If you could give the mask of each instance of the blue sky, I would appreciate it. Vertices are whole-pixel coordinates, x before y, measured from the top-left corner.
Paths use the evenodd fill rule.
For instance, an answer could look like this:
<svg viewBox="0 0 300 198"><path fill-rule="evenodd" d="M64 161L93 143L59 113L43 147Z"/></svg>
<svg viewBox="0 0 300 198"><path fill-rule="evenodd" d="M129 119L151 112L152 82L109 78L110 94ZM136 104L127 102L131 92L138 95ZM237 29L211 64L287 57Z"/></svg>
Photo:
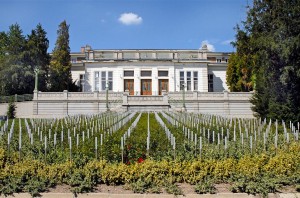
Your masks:
<svg viewBox="0 0 300 198"><path fill-rule="evenodd" d="M80 47L87 44L91 45L93 49L199 49L203 43L209 44L210 49L219 52L230 52L234 51L233 47L228 43L234 39L235 34L234 27L246 18L246 10L247 0L0 0L0 31L8 31L9 25L17 23L20 25L25 36L40 23L47 33L50 44L48 52L51 52L54 47L57 36L56 32L60 23L65 19L70 26L70 45L72 53L80 51Z"/></svg>

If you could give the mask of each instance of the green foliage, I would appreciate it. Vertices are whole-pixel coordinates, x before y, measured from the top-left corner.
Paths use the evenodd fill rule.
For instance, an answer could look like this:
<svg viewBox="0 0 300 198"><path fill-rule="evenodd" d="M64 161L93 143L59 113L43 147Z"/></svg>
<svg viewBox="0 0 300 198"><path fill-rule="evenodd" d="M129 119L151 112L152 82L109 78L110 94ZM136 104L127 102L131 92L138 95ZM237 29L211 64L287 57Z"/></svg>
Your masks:
<svg viewBox="0 0 300 198"><path fill-rule="evenodd" d="M36 25L36 29L32 30L30 35L28 35L28 38L26 46L25 57L26 65L30 65L32 69L39 68L38 86L38 90L41 91L46 91L48 90L47 86L49 73L50 55L47 51L49 46L49 41L46 36L46 31L42 28L41 24Z"/></svg>
<svg viewBox="0 0 300 198"><path fill-rule="evenodd" d="M261 176L254 179L255 178L251 178L251 179L244 176L239 176L241 177L236 178L236 180L233 184L231 188L231 191L234 192L244 192L246 193L255 195L258 194L262 195L264 197L268 197L268 193L275 193L278 186L273 178L270 178Z"/></svg>
<svg viewBox="0 0 300 198"><path fill-rule="evenodd" d="M6 176L0 183L0 195L2 195L3 193L4 196L11 195L14 193L17 193L21 191L22 187L22 179L20 177L13 175L11 176Z"/></svg>
<svg viewBox="0 0 300 198"><path fill-rule="evenodd" d="M131 183L131 189L132 189L134 193L143 193L147 192L147 190L152 188L152 182L150 181L146 181L140 178L140 179L135 182Z"/></svg>
<svg viewBox="0 0 300 198"><path fill-rule="evenodd" d="M172 184L168 183L166 184L165 185L165 189L167 193L177 195L183 195L183 192L176 184Z"/></svg>
<svg viewBox="0 0 300 198"><path fill-rule="evenodd" d="M239 91L245 92L251 91L254 89L256 82L255 73L257 65L256 64L257 60L257 56L250 51L252 50L247 48L248 44L250 41L250 37L237 26L236 31L237 31L236 38L237 41L232 44L237 48L237 52L230 55L228 63L228 66L226 74L226 82L229 87L230 91L240 92Z"/></svg>
<svg viewBox="0 0 300 198"><path fill-rule="evenodd" d="M243 23L243 29L237 28L237 33L235 45L237 48L237 53L233 55L229 61L229 65L227 73L228 81L231 90L238 90L239 84L239 77L240 67L244 66L252 68L249 78L255 80L255 94L251 101L254 105L253 109L259 117L296 122L300 120L300 66L300 56L298 52L300 51L300 22L299 18L300 6L300 1L284 1L276 0L272 1L264 0L253 0L253 6L248 9L247 18Z"/></svg>
<svg viewBox="0 0 300 198"><path fill-rule="evenodd" d="M39 178L32 177L34 178L30 178L24 187L24 191L27 192L29 192L32 197L36 197L40 196L39 192L44 192L46 189L45 183L46 183L45 181L41 181L41 179Z"/></svg>
<svg viewBox="0 0 300 198"><path fill-rule="evenodd" d="M34 73L33 71L35 67L39 67L41 71L40 76L39 82L41 90L44 91L46 90L47 78L47 68L49 64L49 55L47 51L49 43L48 39L46 37L46 32L43 30L41 25L39 24L36 29L32 30L31 34L26 37L23 34L22 30L18 24L14 24L9 27L9 32L0 32L0 41L1 45L0 50L0 85L1 83L0 91L1 95L28 94L32 94L34 87Z"/></svg>
<svg viewBox="0 0 300 198"><path fill-rule="evenodd" d="M0 193L5 195L17 192L28 192L35 196L53 186L64 184L69 185L73 194L92 192L98 184L117 185L123 185L137 193L159 193L163 190L176 195L183 194L177 183L186 183L194 185L196 193L213 193L217 190L213 187L217 183L227 183L232 185L232 191L265 195L271 192L275 192L282 186L298 186L300 182L300 146L293 133L289 132L290 142L286 143L283 126L279 124L278 129L278 144L276 150L273 146L275 128L274 124L268 126L267 121L261 121L253 119L230 119L208 115L167 113L177 119L178 123L174 125L166 119L162 119L176 138L176 157L163 129L155 119L154 114L150 113L150 131L151 139L155 144L140 164L138 159L145 151L147 128L147 113L142 114L136 128L132 129L131 137L127 137L126 143L130 143L132 151L130 164L122 163L120 144L120 140L136 118L137 114L127 123L123 123L119 129L112 132L111 128L124 119L123 115L111 112L98 115L72 117L60 119L22 119L8 120L10 126L14 122L13 134L8 151L7 134L0 136ZM223 144L219 146L213 141L212 134L207 138L207 131L222 131L221 127L228 128L229 143L226 151ZM202 157L199 156L199 145L186 138L182 125L203 138ZM246 135L247 126L251 127L249 134L253 135L253 131L259 128L260 132L256 134L256 139L252 153L249 147L249 139ZM98 157L95 156L95 136L100 137L100 133L105 136L102 147L98 143ZM69 130L72 138L72 161L69 157L70 152L67 138ZM19 158L19 129L21 125L22 139L21 158ZM30 127L35 141L31 144L25 122ZM244 135L244 145L240 143L240 134L238 123L241 123L241 131ZM268 137L264 146L261 133L268 130ZM234 125L237 131L236 137L237 141L233 142L233 131ZM76 134L80 134L80 141L77 149L76 142ZM43 140L44 136L48 137L47 151ZM57 143L54 147L53 134L57 134ZM83 143L81 134L85 130L86 139ZM38 132L38 128L43 137L41 142ZM65 136L61 143L61 130ZM90 138L86 137L89 130ZM198 131L195 122L199 125ZM76 125L75 135L73 131Z"/></svg>
<svg viewBox="0 0 300 198"><path fill-rule="evenodd" d="M53 49L53 54L51 58L50 67L50 90L53 91L60 91L67 90L76 91L73 89L77 89L74 82L73 84L72 82L71 71L71 61L69 42L69 24L68 26L65 20L64 21L60 23L59 28L57 31L57 38L54 50Z"/></svg>
<svg viewBox="0 0 300 198"><path fill-rule="evenodd" d="M296 191L299 192L300 192L300 184L296 185Z"/></svg>
<svg viewBox="0 0 300 198"><path fill-rule="evenodd" d="M216 193L216 189L213 182L214 181L208 180L204 181L202 181L196 184L195 188L195 192L198 194L214 194Z"/></svg>
<svg viewBox="0 0 300 198"><path fill-rule="evenodd" d="M16 110L16 106L12 98L8 105L7 114L7 118L10 119L14 119L15 118Z"/></svg>

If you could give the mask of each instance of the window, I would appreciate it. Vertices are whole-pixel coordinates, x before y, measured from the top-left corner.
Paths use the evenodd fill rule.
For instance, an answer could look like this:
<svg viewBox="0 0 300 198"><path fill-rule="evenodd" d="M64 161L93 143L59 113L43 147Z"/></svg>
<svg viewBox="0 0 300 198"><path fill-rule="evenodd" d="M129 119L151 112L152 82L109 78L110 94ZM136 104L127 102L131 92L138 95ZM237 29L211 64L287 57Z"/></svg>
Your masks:
<svg viewBox="0 0 300 198"><path fill-rule="evenodd" d="M124 71L124 77L133 77L134 75L134 71L132 70L128 71Z"/></svg>
<svg viewBox="0 0 300 198"><path fill-rule="evenodd" d="M222 59L216 59L217 63L221 63Z"/></svg>
<svg viewBox="0 0 300 198"><path fill-rule="evenodd" d="M184 86L184 71L180 71L180 90L183 90Z"/></svg>
<svg viewBox="0 0 300 198"><path fill-rule="evenodd" d="M180 71L180 90L183 90L183 86L181 85L184 85L184 88L188 91L189 91L193 90L198 91L198 71Z"/></svg>
<svg viewBox="0 0 300 198"><path fill-rule="evenodd" d="M108 73L108 81L109 85L108 83L108 88L109 90L113 90L113 73L114 72L110 71Z"/></svg>
<svg viewBox="0 0 300 198"><path fill-rule="evenodd" d="M194 80L193 78L194 84L194 91L198 91L198 72L196 71L193 72L193 76Z"/></svg>
<svg viewBox="0 0 300 198"><path fill-rule="evenodd" d="M168 71L158 71L158 76L161 77L168 77Z"/></svg>
<svg viewBox="0 0 300 198"><path fill-rule="evenodd" d="M208 92L213 92L214 88L213 87L213 74L208 74Z"/></svg>
<svg viewBox="0 0 300 198"><path fill-rule="evenodd" d="M101 90L103 90L101 91L106 90L106 71L102 71L101 74Z"/></svg>
<svg viewBox="0 0 300 198"><path fill-rule="evenodd" d="M99 72L95 72L95 91L99 91Z"/></svg>
<svg viewBox="0 0 300 198"><path fill-rule="evenodd" d="M113 72L111 71L102 71L101 74L101 90L104 91L106 90L107 82L108 84L108 90L113 90Z"/></svg>
<svg viewBox="0 0 300 198"><path fill-rule="evenodd" d="M152 71L141 71L141 77L146 77L150 76L151 78L152 74Z"/></svg>
<svg viewBox="0 0 300 198"><path fill-rule="evenodd" d="M190 91L191 89L191 73L189 70L187 73L187 90Z"/></svg>

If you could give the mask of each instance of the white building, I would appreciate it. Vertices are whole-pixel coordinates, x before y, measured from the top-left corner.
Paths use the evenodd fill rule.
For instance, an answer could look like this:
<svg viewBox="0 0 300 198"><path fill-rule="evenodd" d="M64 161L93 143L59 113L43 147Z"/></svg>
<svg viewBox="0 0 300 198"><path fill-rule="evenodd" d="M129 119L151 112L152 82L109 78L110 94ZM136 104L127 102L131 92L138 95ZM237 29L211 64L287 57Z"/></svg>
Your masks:
<svg viewBox="0 0 300 198"><path fill-rule="evenodd" d="M72 76L73 80L77 80L78 84L83 92L103 91L107 88L115 92L123 92L128 90L130 95L161 95L163 89L169 92L174 92L182 90L183 88L187 91L214 92L221 92L228 89L226 82L226 77L227 61L230 54L228 53L211 52L207 50L207 46L205 44L202 49L196 50L94 50L89 46L83 47L79 53L71 53L72 69Z"/></svg>

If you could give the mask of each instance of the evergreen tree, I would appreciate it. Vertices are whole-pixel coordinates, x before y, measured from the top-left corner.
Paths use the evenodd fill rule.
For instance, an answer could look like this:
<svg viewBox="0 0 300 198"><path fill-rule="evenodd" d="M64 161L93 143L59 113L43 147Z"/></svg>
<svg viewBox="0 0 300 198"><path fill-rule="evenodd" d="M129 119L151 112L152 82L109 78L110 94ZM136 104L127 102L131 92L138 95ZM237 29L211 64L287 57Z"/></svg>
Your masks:
<svg viewBox="0 0 300 198"><path fill-rule="evenodd" d="M65 20L59 25L59 28L57 32L58 37L53 52L51 59L50 66L50 81L51 91L55 91L72 90L73 86L72 87L71 68L71 62L69 42L69 24L68 26Z"/></svg>
<svg viewBox="0 0 300 198"><path fill-rule="evenodd" d="M47 91L48 75L49 71L50 57L49 53L47 52L49 45L49 41L46 36L46 31L42 28L41 24L38 24L36 28L37 29L32 30L30 35L28 35L28 40L27 42L25 58L26 58L26 65L30 65L32 72L33 72L35 68L39 68L38 86L38 90L43 91ZM34 85L34 81L30 84Z"/></svg>
<svg viewBox="0 0 300 198"><path fill-rule="evenodd" d="M256 79L255 93L252 102L254 106L253 110L257 113L258 116L281 120L290 120L295 122L300 120L300 53L300 1L296 0L275 0L271 1L267 0L253 0L253 6L248 11L247 16L247 20L243 22L243 30L239 30L249 38L248 43L237 37L237 43L242 42L246 51L245 56L255 56L254 71L251 75ZM242 58L242 55L237 52L238 58Z"/></svg>
<svg viewBox="0 0 300 198"><path fill-rule="evenodd" d="M3 50L4 57L0 63L1 64L0 68L1 68L0 74L1 92L2 95L8 95L29 93L30 91L28 86L28 82L30 82L33 77L32 73L29 67L24 64L24 55L26 40L19 25L15 24L9 27L9 31L6 35L6 45L2 50ZM2 33L2 42L5 37Z"/></svg>
<svg viewBox="0 0 300 198"><path fill-rule="evenodd" d="M34 68L37 67L40 69L39 84L40 90L46 91L47 83L48 70L49 65L50 57L47 51L49 43L48 39L46 37L46 33L40 24L37 25L36 29L32 30L31 34L26 37L23 34L22 30L18 24L14 24L9 27L9 31L7 33L3 32L0 33L0 86L1 95L5 95L24 94L32 93L34 88Z"/></svg>
<svg viewBox="0 0 300 198"><path fill-rule="evenodd" d="M255 86L255 81L256 77L255 73L256 69L255 66L256 60L256 56L252 53L251 49L248 49L247 47L250 41L249 36L237 26L236 31L237 29L236 42L232 43L235 48L236 46L237 52L232 54L231 55L228 62L228 66L226 74L226 82L229 87L230 91L236 91L234 92L244 91L242 92L252 91Z"/></svg>

